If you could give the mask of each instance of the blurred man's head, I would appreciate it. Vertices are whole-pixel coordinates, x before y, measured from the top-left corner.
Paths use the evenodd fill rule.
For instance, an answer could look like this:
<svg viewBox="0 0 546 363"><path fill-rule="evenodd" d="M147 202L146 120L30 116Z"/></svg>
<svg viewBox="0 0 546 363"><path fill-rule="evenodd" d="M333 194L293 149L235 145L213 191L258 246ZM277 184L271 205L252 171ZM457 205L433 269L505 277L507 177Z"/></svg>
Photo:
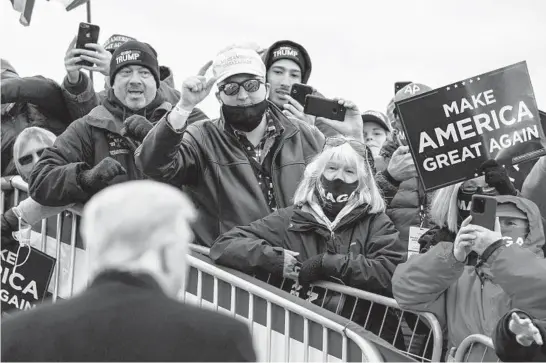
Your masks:
<svg viewBox="0 0 546 363"><path fill-rule="evenodd" d="M118 270L136 273L142 272L152 275L169 295L176 296L185 283L187 272L186 254L193 237L190 225L196 219L196 212L190 200L179 190L166 184L147 180L125 182L109 187L95 195L85 206L83 215L82 234L88 252L90 277L93 278L102 271L111 270Z"/></svg>
<svg viewBox="0 0 546 363"><path fill-rule="evenodd" d="M269 100L281 108L289 101L285 97L289 95L292 84L297 83L307 83L311 72L312 66L310 58L306 50L300 44L286 40L274 43L264 54L264 60L267 71L267 81L271 86L271 92L269 96Z"/></svg>
<svg viewBox="0 0 546 363"><path fill-rule="evenodd" d="M38 127L30 127L23 130L16 138L13 148L13 156L15 165L18 172L24 181L28 182L30 174L34 166L38 161L41 155L46 148L50 147L54 144L56 137L53 133L45 129Z"/></svg>
<svg viewBox="0 0 546 363"><path fill-rule="evenodd" d="M370 149L374 157L378 157L382 147L390 133L390 130L386 116L379 112L375 111L367 111L362 114L364 142Z"/></svg>
<svg viewBox="0 0 546 363"><path fill-rule="evenodd" d="M265 81L265 65L255 50L246 48L231 48L220 53L214 61L212 66L214 75L217 79L218 90L215 95L222 105L222 112L226 123L239 130L249 132L255 129L259 124L268 107L267 98L269 91L269 86Z"/></svg>
<svg viewBox="0 0 546 363"><path fill-rule="evenodd" d="M116 97L127 107L132 110L138 110L147 106L155 99L160 83L159 67L156 52L149 44L136 41L128 41L119 46L113 53L110 65L110 83Z"/></svg>

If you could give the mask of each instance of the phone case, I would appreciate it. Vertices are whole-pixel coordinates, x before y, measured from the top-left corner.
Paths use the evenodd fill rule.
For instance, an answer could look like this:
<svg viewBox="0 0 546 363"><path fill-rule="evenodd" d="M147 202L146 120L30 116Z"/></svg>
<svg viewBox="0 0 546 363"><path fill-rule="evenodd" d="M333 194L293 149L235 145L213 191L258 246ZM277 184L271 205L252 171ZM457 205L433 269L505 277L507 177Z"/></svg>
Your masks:
<svg viewBox="0 0 546 363"><path fill-rule="evenodd" d="M76 49L86 49L85 44L92 43L96 43L98 42L100 27L96 25L92 24L84 23L80 23L76 45ZM93 66L92 62L82 60L76 64L80 65Z"/></svg>
<svg viewBox="0 0 546 363"><path fill-rule="evenodd" d="M292 85L290 93L291 97L297 101L302 105L305 105L306 97L307 96L312 94L313 92L313 88L309 86L302 84L296 83Z"/></svg>
<svg viewBox="0 0 546 363"><path fill-rule="evenodd" d="M332 100L312 95L306 97L304 113L333 120L344 121L346 112L346 108L338 103L337 101Z"/></svg>
<svg viewBox="0 0 546 363"><path fill-rule="evenodd" d="M489 196L477 195L472 196L472 204L471 213L472 219L471 224L479 225L492 231L494 231L495 227L497 200L493 197ZM481 203L475 201L479 199L483 200L483 212L477 211L474 209L480 207L477 205Z"/></svg>

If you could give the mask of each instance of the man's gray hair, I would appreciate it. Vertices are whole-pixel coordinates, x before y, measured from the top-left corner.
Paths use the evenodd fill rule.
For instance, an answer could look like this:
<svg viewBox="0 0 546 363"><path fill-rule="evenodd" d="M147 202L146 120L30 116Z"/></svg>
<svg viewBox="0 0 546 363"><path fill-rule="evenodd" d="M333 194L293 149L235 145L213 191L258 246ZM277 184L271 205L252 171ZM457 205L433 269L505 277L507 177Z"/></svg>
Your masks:
<svg viewBox="0 0 546 363"><path fill-rule="evenodd" d="M91 273L114 267L121 267L137 260L148 251L170 243L180 243L189 244L193 236L190 225L196 218L196 210L187 196L179 190L167 184L148 180L142 180L123 183L109 187L95 195L85 206L82 221L81 231L88 255L89 267Z"/></svg>

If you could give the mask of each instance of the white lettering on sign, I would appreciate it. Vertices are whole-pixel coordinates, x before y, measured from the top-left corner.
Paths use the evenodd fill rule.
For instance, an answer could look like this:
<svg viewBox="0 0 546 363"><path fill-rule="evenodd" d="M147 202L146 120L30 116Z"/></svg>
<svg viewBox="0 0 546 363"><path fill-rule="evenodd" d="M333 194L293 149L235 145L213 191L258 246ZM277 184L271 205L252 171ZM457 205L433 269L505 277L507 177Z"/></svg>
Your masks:
<svg viewBox="0 0 546 363"><path fill-rule="evenodd" d="M32 295L34 299L38 300L38 295L36 281L32 280L27 283L24 276L16 272L13 272L9 269L4 266L0 267L1 283L4 284L8 284L9 282L10 287L17 291L22 291L22 294L28 294Z"/></svg>
<svg viewBox="0 0 546 363"><path fill-rule="evenodd" d="M499 137L497 142L497 140L493 138L490 141L490 152L492 152L503 149L508 148L519 143L523 143L533 139L540 139L539 132L537 125L532 126L534 127L528 127L524 129L508 134L504 134Z"/></svg>
<svg viewBox="0 0 546 363"><path fill-rule="evenodd" d="M507 105L498 110L491 110L490 115L486 113L479 114L459 121L450 123L446 126L434 128L434 134L424 131L420 132L419 153L423 152L429 147L435 149L442 147L448 142L455 143L484 133L484 130L489 131L493 131L507 126L511 126L524 120L529 120L534 118L524 101L520 101L517 108L517 114L514 110L514 106ZM485 97L486 101L489 98Z"/></svg>
<svg viewBox="0 0 546 363"><path fill-rule="evenodd" d="M460 101L460 108L457 101L453 101L450 105L444 104L443 107L445 115L448 119L453 112L456 116L461 113L468 109L471 110L488 105L495 103L496 101L493 94L493 90L487 90L489 91L477 93L479 95L471 95L471 101L463 97ZM483 100L481 99L483 95Z"/></svg>
<svg viewBox="0 0 546 363"><path fill-rule="evenodd" d="M437 155L433 157L426 158L423 162L423 166L426 171L433 171L455 164L459 163L464 162L468 159L473 159L481 157L481 152L480 147L482 144L481 142L472 144L468 147L464 146L460 152L457 148L446 153ZM459 153L461 155L459 158Z"/></svg>
<svg viewBox="0 0 546 363"><path fill-rule="evenodd" d="M139 51L128 51L124 52L116 58L116 64L118 64L129 61L134 61L139 59L141 54Z"/></svg>

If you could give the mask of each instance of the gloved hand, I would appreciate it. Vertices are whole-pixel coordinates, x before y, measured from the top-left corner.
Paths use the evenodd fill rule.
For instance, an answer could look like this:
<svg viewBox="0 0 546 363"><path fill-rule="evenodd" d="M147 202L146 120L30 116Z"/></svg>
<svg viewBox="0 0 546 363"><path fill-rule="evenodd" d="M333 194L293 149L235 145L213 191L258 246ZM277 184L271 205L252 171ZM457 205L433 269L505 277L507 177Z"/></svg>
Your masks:
<svg viewBox="0 0 546 363"><path fill-rule="evenodd" d="M17 215L14 213L13 209L10 209L1 215L1 243L2 247L7 247L7 246L17 242L13 237L12 232L18 231L19 227L19 223Z"/></svg>
<svg viewBox="0 0 546 363"><path fill-rule="evenodd" d="M139 115L132 115L123 122L124 126L120 133L123 136L128 136L132 138L137 141L141 142L153 127L153 124L144 117Z"/></svg>
<svg viewBox="0 0 546 363"><path fill-rule="evenodd" d="M485 175L485 180L488 185L495 188L501 195L517 195L517 191L516 189L510 180L507 172L505 168L498 164L496 160L490 159L483 163L480 168L480 172L483 172Z"/></svg>
<svg viewBox="0 0 546 363"><path fill-rule="evenodd" d="M324 255L320 254L310 258L303 262L299 273L298 280L301 285L306 285L316 281L321 280L325 277L322 271L322 262Z"/></svg>
<svg viewBox="0 0 546 363"><path fill-rule="evenodd" d="M110 157L107 157L99 162L96 166L89 170L83 171L78 175L78 184L85 190L94 193L108 186L108 183L113 180L117 176L126 174L127 172L119 162Z"/></svg>

